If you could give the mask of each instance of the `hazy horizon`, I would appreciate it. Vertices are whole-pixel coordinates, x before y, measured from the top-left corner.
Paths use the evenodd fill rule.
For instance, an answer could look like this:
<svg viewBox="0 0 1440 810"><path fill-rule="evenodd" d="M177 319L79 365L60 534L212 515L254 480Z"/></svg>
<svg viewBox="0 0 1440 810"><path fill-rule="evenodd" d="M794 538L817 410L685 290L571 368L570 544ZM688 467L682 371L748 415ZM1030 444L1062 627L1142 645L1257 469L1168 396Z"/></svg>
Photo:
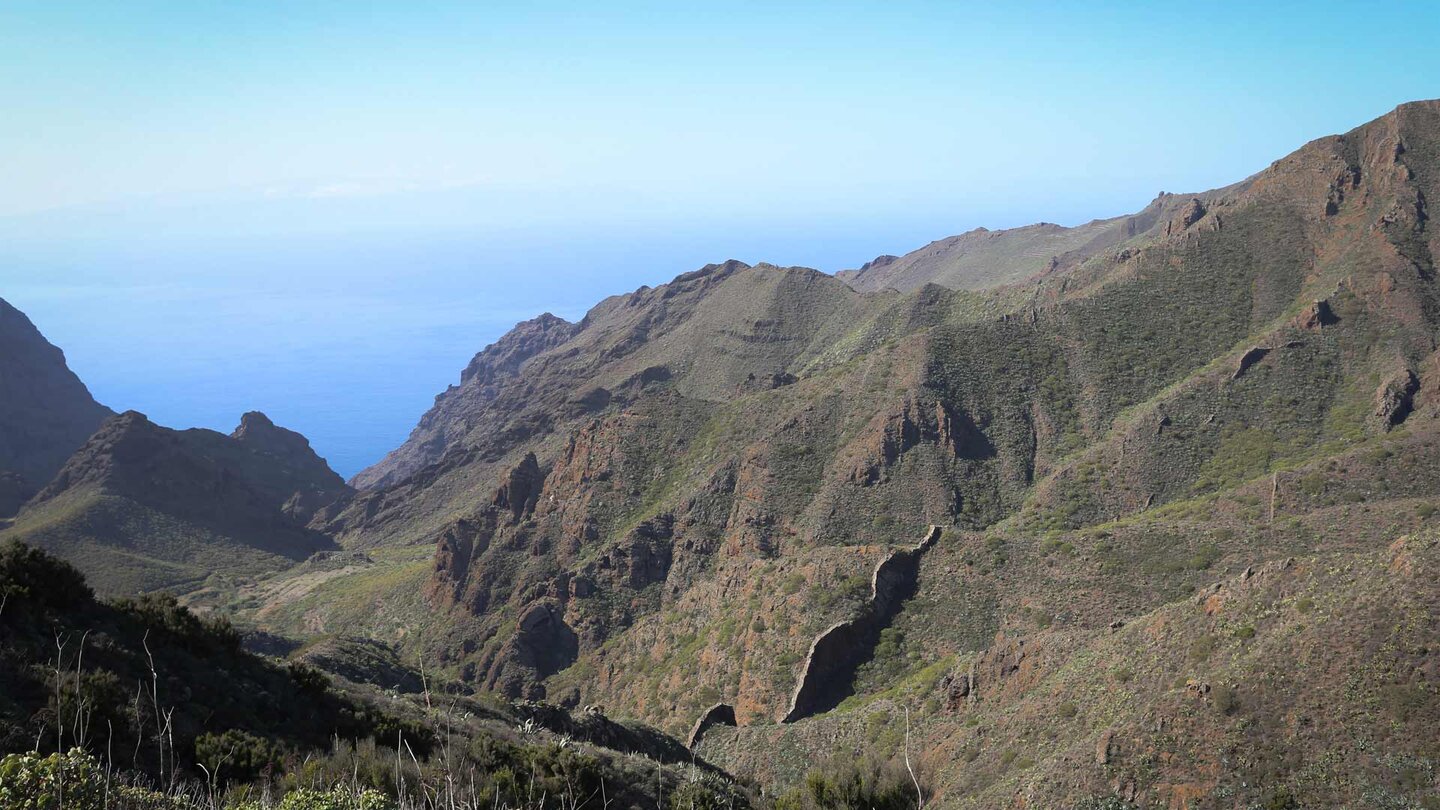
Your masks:
<svg viewBox="0 0 1440 810"><path fill-rule="evenodd" d="M238 7L6 4L0 16L0 100L8 111L0 138L0 294L30 316L102 402L118 410L137 409L168 426L231 430L244 410L259 409L300 432L347 478L394 448L473 354L520 320L548 311L574 319L600 300L728 257L836 271L980 226L1002 229L1044 220L1068 225L1137 211L1160 191L1199 191L1239 181L1315 137L1345 131L1407 101L1440 95L1440 71L1428 54L1440 31L1440 12L1426 3L1399 4L1406 24L1339 2L1227 7L1198 17L1185 8L1026 3L1001 10L966 4L727 6L682 9L653 4L535 6L254 4ZM1336 70L1337 36L1353 44Z"/></svg>

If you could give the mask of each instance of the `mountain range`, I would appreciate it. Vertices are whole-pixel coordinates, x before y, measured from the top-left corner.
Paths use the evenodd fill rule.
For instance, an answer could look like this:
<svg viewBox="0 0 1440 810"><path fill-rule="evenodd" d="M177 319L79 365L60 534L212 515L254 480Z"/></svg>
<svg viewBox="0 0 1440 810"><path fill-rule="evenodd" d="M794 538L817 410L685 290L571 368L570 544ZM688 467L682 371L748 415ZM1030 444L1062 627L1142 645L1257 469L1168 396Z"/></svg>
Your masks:
<svg viewBox="0 0 1440 810"><path fill-rule="evenodd" d="M1351 132L1312 141L1252 177L1215 191L1160 195L1139 213L1080 225L973 231L837 274L727 260L600 302L575 324L546 313L480 351L399 448L346 484L297 435L249 413L234 434L172 430L100 407L22 314L0 305L0 503L18 507L2 534L67 557L107 594L165 589L271 639L366 639L442 674L459 688L572 707L601 705L688 739L699 756L739 777L778 787L799 784L817 760L868 752L918 761L932 802L951 807L1424 807L1439 802L1440 565L1440 288L1428 201L1440 195L1440 101L1412 102Z"/></svg>

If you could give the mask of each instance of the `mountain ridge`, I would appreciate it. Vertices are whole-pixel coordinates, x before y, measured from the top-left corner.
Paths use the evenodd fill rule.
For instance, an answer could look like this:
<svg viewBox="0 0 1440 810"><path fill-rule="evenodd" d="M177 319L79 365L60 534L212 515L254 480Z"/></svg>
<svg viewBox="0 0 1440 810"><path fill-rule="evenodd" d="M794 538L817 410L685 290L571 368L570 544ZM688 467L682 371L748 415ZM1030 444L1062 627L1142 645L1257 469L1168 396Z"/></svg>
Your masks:
<svg viewBox="0 0 1440 810"><path fill-rule="evenodd" d="M249 414L234 435L162 431L132 413L115 419L199 468L231 470L243 486L186 498L190 509L253 505L334 544L335 555L246 571L240 588L210 587L206 602L263 634L368 638L478 691L618 711L678 734L710 724L695 743L705 757L741 777L794 786L823 755L908 755L912 724L940 806L1411 806L1437 797L1425 777L1440 757L1431 729L1440 716L1433 580L1440 485L1440 294L1427 201L1440 193L1440 100L1411 103L1347 133L1313 140L1244 181L1208 193L1160 196L1140 214L1082 225L968 233L838 278L811 269L725 261L597 303L577 324L542 314L480 351L397 451L344 489L303 440ZM128 464L118 440L91 447L30 512L96 490L143 501L107 468ZM1293 670L1321 664L1331 679L1310 689ZM296 472L321 497L302 504L289 497ZM257 468L218 458L251 442ZM857 628L845 645L819 641L844 627ZM1405 582L1404 598L1385 598L1390 582ZM217 479L185 473L176 486Z"/></svg>
<svg viewBox="0 0 1440 810"><path fill-rule="evenodd" d="M202 429L178 431L158 426L138 412L130 411L108 418L42 490L29 500L3 535L61 553L76 563L102 591L128 593L177 586L191 587L215 573L272 571L336 546L328 537L306 526L317 513L350 497L352 490L312 452L303 436L277 427L260 412L247 413L232 436Z"/></svg>
<svg viewBox="0 0 1440 810"><path fill-rule="evenodd" d="M95 402L88 389L67 366L63 351L47 341L30 319L8 302L0 298L0 472L7 473L0 490L0 517L11 516L26 499L47 483L69 457L113 411Z"/></svg>

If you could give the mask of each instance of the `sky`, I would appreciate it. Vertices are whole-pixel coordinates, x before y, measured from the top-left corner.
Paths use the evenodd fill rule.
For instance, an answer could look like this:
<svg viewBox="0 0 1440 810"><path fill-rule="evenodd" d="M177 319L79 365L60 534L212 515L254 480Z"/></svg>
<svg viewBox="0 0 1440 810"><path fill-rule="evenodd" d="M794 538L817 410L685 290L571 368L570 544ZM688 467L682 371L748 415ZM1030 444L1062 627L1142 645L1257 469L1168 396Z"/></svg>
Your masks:
<svg viewBox="0 0 1440 810"><path fill-rule="evenodd" d="M728 257L837 270L976 227L1079 221L1137 211L1160 191L1205 190L1242 179L1314 137L1351 129L1405 101L1440 96L1440 4L1332 2L690 3L0 2L0 295L29 314L106 405L138 409L167 426L231 429L243 411L257 408L303 433L347 477L395 446L473 354L519 320L547 310L574 319L600 299Z"/></svg>

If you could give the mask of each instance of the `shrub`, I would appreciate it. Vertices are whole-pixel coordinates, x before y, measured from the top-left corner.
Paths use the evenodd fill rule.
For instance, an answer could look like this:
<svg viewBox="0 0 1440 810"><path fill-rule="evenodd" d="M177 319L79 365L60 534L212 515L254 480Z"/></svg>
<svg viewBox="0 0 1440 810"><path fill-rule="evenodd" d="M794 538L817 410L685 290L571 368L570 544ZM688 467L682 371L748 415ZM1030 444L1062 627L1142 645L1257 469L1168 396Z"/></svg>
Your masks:
<svg viewBox="0 0 1440 810"><path fill-rule="evenodd" d="M41 755L35 752L7 755L0 763L0 806L10 810L103 810L119 807L129 810L185 810L189 803L183 799L124 784L112 783L94 757L77 748L63 754Z"/></svg>
<svg viewBox="0 0 1440 810"><path fill-rule="evenodd" d="M174 594L164 593L143 594L140 598L117 600L116 606L132 615L147 628L158 630L168 635L181 647L197 654L209 654L217 652L237 653L241 646L241 636L224 616L198 616L179 603Z"/></svg>
<svg viewBox="0 0 1440 810"><path fill-rule="evenodd" d="M858 760L852 758L836 759L824 767L810 771L802 784L779 796L775 803L775 810L911 810L917 806L916 788L904 766L894 760L884 761L870 755Z"/></svg>
<svg viewBox="0 0 1440 810"><path fill-rule="evenodd" d="M279 767L282 759L280 750L270 741L239 730L231 729L221 734L205 733L195 739L196 760L217 780L251 781L263 774Z"/></svg>
<svg viewBox="0 0 1440 810"><path fill-rule="evenodd" d="M1220 714L1228 715L1234 712L1239 706L1238 694L1234 688L1222 684L1214 687L1211 694L1214 706Z"/></svg>
<svg viewBox="0 0 1440 810"><path fill-rule="evenodd" d="M274 810L392 810L396 806L392 800L377 791L371 790L355 791L344 788L333 789L324 791L302 788L287 793ZM239 805L235 810L267 810L264 806L257 801Z"/></svg>
<svg viewBox="0 0 1440 810"><path fill-rule="evenodd" d="M69 564L42 551L12 540L0 547L0 595L13 605L29 602L44 606L62 608L92 598L93 593L78 570Z"/></svg>
<svg viewBox="0 0 1440 810"><path fill-rule="evenodd" d="M715 791L707 787L700 780L687 780L669 794L668 801L671 810L722 810L730 806L728 802Z"/></svg>
<svg viewBox="0 0 1440 810"><path fill-rule="evenodd" d="M1214 636L1206 634L1199 637L1190 645L1189 652L1189 657L1191 661L1198 662L1206 660L1214 650L1216 643Z"/></svg>
<svg viewBox="0 0 1440 810"><path fill-rule="evenodd" d="M300 661L292 661L287 663L287 670L291 678L301 690L316 696L324 694L330 686L330 680L326 674L315 667Z"/></svg>

